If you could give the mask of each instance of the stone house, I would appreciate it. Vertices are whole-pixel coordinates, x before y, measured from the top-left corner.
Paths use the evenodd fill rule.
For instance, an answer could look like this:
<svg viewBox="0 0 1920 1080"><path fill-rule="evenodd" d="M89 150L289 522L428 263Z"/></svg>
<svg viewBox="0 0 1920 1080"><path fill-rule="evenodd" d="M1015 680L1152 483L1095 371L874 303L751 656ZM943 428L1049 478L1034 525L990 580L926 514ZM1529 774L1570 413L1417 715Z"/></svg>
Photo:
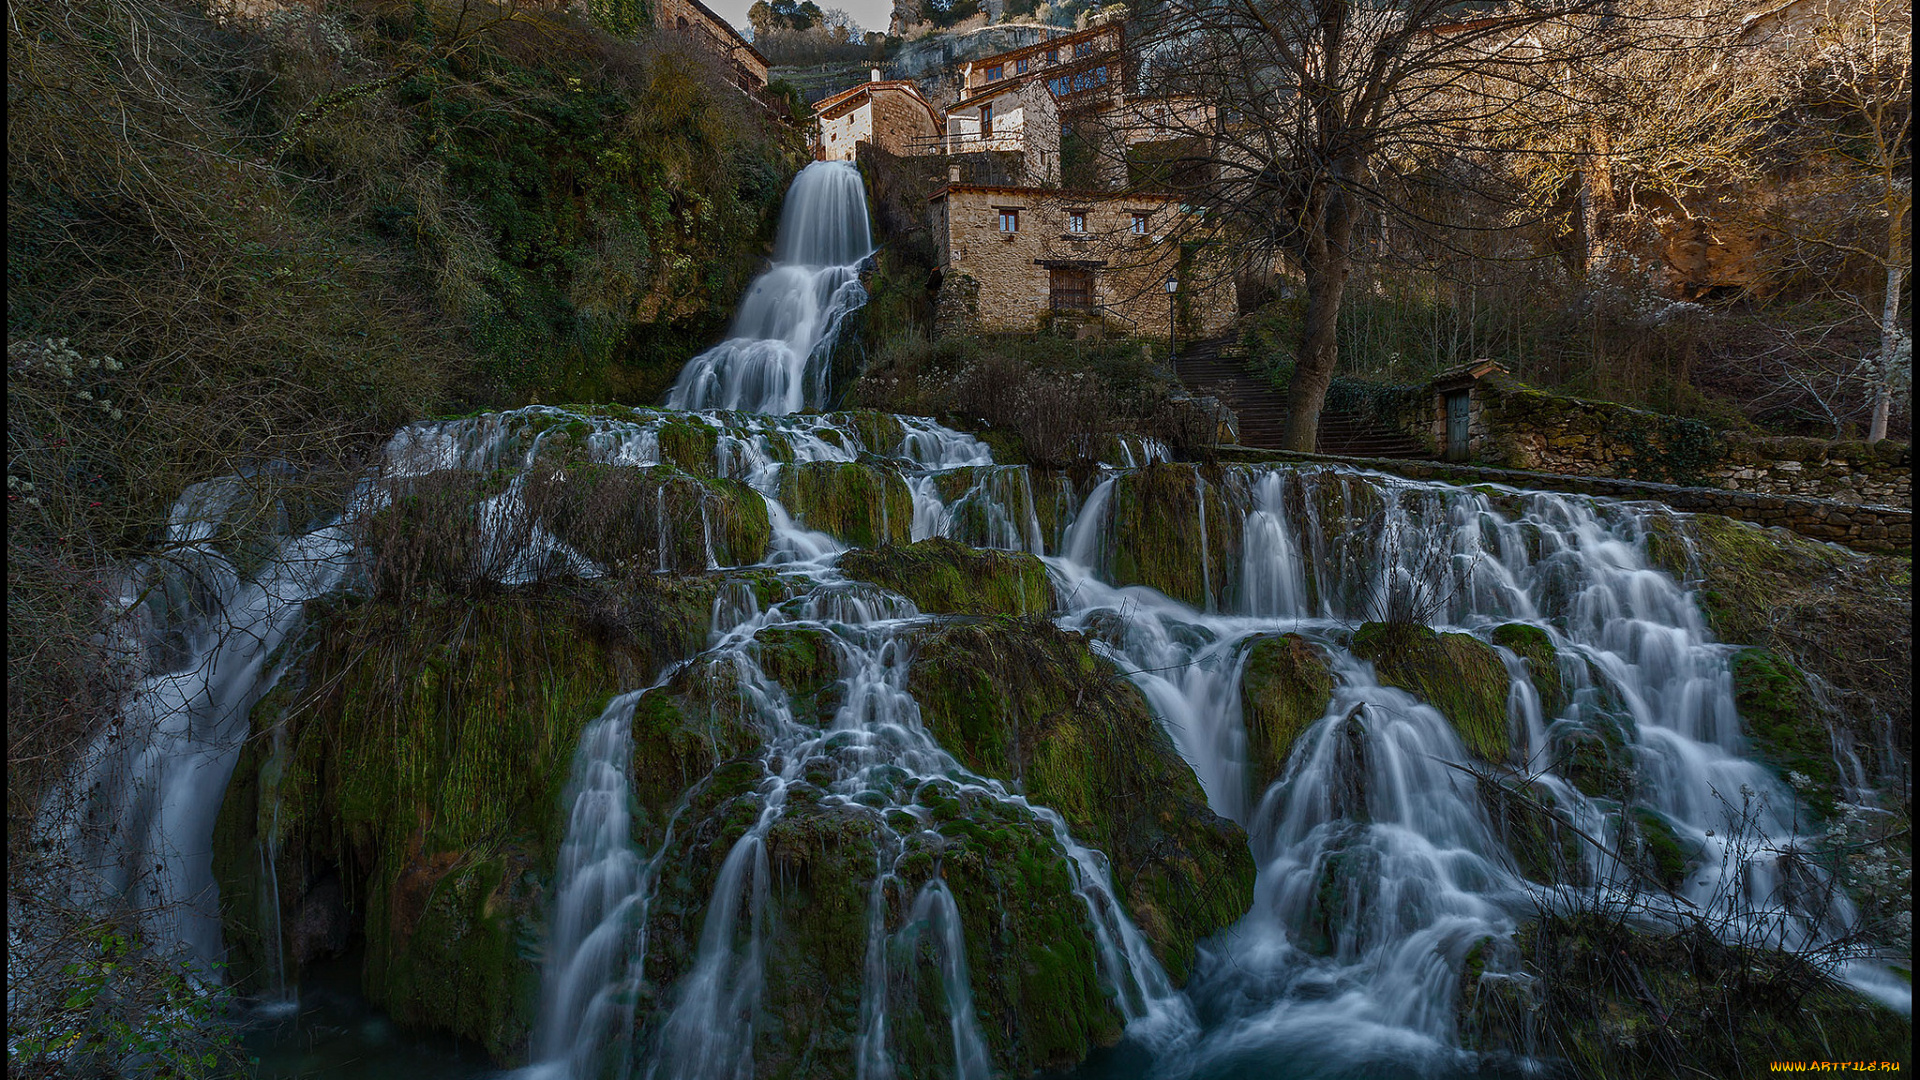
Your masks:
<svg viewBox="0 0 1920 1080"><path fill-rule="evenodd" d="M726 21L699 0L660 0L654 10L654 23L657 28L686 35L703 48L723 59L730 68L733 79L741 90L758 99L768 87L770 63L752 44Z"/></svg>
<svg viewBox="0 0 1920 1080"><path fill-rule="evenodd" d="M1098 16L1087 29L1051 36L1044 41L967 62L962 69L963 94L968 97L1000 81L1039 75L1064 108L1081 103L1094 104L1120 97L1124 86L1124 25L1117 18Z"/></svg>
<svg viewBox="0 0 1920 1080"><path fill-rule="evenodd" d="M815 107L816 134L815 159L855 161L857 143L865 142L897 155L910 156L938 151L944 127L940 114L911 80L881 80L876 69L871 80L826 98Z"/></svg>
<svg viewBox="0 0 1920 1080"><path fill-rule="evenodd" d="M1025 184L1043 185L1060 183L1059 155L1061 127L1058 109L1050 92L1037 77L999 82L953 105L946 117L944 151L949 154L995 153L1020 155Z"/></svg>
<svg viewBox="0 0 1920 1080"><path fill-rule="evenodd" d="M1181 338L1224 331L1237 312L1231 275L1217 272L1204 244L1180 244L1168 240L1187 212L1177 196L950 183L929 198L929 223L937 249L941 281L936 320L936 332L1032 331L1063 319L1105 323L1119 332L1156 336L1177 319Z"/></svg>

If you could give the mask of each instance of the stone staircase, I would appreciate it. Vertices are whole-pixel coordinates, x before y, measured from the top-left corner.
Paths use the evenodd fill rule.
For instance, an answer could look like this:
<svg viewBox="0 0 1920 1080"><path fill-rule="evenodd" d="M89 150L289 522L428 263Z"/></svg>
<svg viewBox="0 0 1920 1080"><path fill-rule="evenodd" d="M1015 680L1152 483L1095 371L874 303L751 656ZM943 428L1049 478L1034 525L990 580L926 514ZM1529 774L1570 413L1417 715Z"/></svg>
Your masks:
<svg viewBox="0 0 1920 1080"><path fill-rule="evenodd" d="M1237 416L1240 446L1262 449L1280 449L1286 422L1285 398L1262 377L1252 372L1237 342L1228 336L1195 342L1174 358L1175 375L1193 394L1217 398ZM1326 412L1320 418L1316 452L1332 455L1381 458L1419 459L1431 456L1419 443L1402 433L1377 426L1358 414Z"/></svg>

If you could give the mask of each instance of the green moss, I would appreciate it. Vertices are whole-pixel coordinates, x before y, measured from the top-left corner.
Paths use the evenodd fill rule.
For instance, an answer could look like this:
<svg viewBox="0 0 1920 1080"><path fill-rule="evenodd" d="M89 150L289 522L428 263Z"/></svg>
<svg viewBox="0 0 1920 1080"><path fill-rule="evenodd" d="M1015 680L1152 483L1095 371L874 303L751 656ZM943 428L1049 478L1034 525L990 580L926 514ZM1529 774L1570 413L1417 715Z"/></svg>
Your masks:
<svg viewBox="0 0 1920 1080"><path fill-rule="evenodd" d="M698 419L685 418L663 420L658 429L659 454L662 462L694 475L712 477L714 473L719 432L717 428Z"/></svg>
<svg viewBox="0 0 1920 1080"><path fill-rule="evenodd" d="M1827 718L1816 704L1804 674L1788 660L1759 648L1739 651L1731 663L1733 689L1738 709L1756 748L1783 776L1796 771L1813 781L1805 793L1810 803L1823 815L1831 815L1839 781Z"/></svg>
<svg viewBox="0 0 1920 1080"><path fill-rule="evenodd" d="M1040 620L996 620L990 623L958 623L931 629L920 641L908 684L933 735L971 770L1020 786L1031 799L1060 813L1078 839L1109 854L1122 898L1171 976L1184 982L1197 942L1235 921L1250 905L1253 867L1242 831L1211 812L1195 778L1133 687L1088 649L1085 640Z"/></svg>
<svg viewBox="0 0 1920 1080"><path fill-rule="evenodd" d="M618 688L643 682L667 662L701 646L717 579L664 580L646 577L524 589L457 603L431 592L404 602L341 600L311 604L301 648L312 648L254 712L258 731L284 724L286 756L272 761L250 743L221 812L218 842L222 879L234 883L226 914L243 963L257 971L267 946L247 917L268 898L239 871L255 868L262 829L279 828L280 882L293 898L314 873L337 871L366 944L365 992L402 1022L445 1030L479 1041L503 1062L523 1055L537 993L538 959L522 946L538 937L539 906L566 823L561 797L581 731ZM656 827L682 790L712 767L713 746L731 749L728 732L675 730L648 740L639 760L643 827ZM637 709L637 727L660 716Z"/></svg>
<svg viewBox="0 0 1920 1080"><path fill-rule="evenodd" d="M872 548L887 544L907 544L911 539L912 499L903 479L895 471L861 463L803 462L783 467L781 502L802 526L824 532L853 547Z"/></svg>
<svg viewBox="0 0 1920 1080"><path fill-rule="evenodd" d="M1700 853L1695 847L1682 842L1666 819L1654 811L1637 807L1632 814L1634 829L1640 840L1641 850L1648 872L1669 890L1677 890L1683 883L1690 869L1697 864Z"/></svg>
<svg viewBox="0 0 1920 1080"><path fill-rule="evenodd" d="M1402 688L1439 711L1455 728L1468 749L1483 760L1503 764L1510 754L1511 743L1506 704L1511 681L1496 652L1487 644L1467 634L1440 634L1422 625L1369 622L1355 632L1350 646L1356 655L1373 662L1381 684Z"/></svg>
<svg viewBox="0 0 1920 1080"><path fill-rule="evenodd" d="M1114 488L1108 532L1110 570L1114 584L1144 584L1198 608L1220 603L1233 582L1229 568L1239 565L1242 513L1229 513L1218 484L1204 482L1206 477L1191 464L1161 463L1124 474ZM1203 498L1207 537L1206 550L1197 552Z"/></svg>
<svg viewBox="0 0 1920 1080"><path fill-rule="evenodd" d="M1572 830L1550 788L1538 782L1527 783L1517 778L1479 777L1476 782L1477 793L1488 818L1522 875L1530 880L1551 885L1586 885L1588 877L1580 840Z"/></svg>
<svg viewBox="0 0 1920 1080"><path fill-rule="evenodd" d="M1624 716L1593 710L1578 721L1556 728L1553 737L1554 770L1582 793L1592 798L1623 800L1631 795L1635 785L1635 764L1629 736L1629 721Z"/></svg>
<svg viewBox="0 0 1920 1080"><path fill-rule="evenodd" d="M830 722L838 707L839 695L834 692L840 678L839 658L831 638L825 631L816 628L778 625L761 629L756 635L758 663L764 673L780 684L789 696L794 716L803 721L813 717L822 723Z"/></svg>
<svg viewBox="0 0 1920 1080"><path fill-rule="evenodd" d="M1324 715L1332 699L1334 683L1325 651L1296 634L1263 635L1250 640L1241 677L1242 711L1248 740L1249 798L1257 800L1265 789L1283 773L1297 737Z"/></svg>
<svg viewBox="0 0 1920 1080"><path fill-rule="evenodd" d="M1030 553L975 549L942 537L909 544L849 552L840 560L840 568L848 577L871 582L906 595L922 612L976 615L1043 615L1054 609L1054 595L1044 564Z"/></svg>
<svg viewBox="0 0 1920 1080"><path fill-rule="evenodd" d="M1492 644L1511 650L1527 662L1529 676L1540 700L1543 717L1549 720L1563 712L1569 701L1559 670L1557 651L1546 631L1537 626L1521 623L1508 623L1496 628L1491 635Z"/></svg>
<svg viewBox="0 0 1920 1080"><path fill-rule="evenodd" d="M889 413L863 409L831 414L823 418L838 425L852 428L867 453L884 456L893 454L900 448L905 438L905 428L897 417Z"/></svg>
<svg viewBox="0 0 1920 1080"><path fill-rule="evenodd" d="M530 473L522 492L533 513L560 539L604 567L652 570L661 566L684 572L705 570L711 560L721 565L753 564L764 560L771 531L765 500L749 487L734 480L701 479L670 468L587 464Z"/></svg>

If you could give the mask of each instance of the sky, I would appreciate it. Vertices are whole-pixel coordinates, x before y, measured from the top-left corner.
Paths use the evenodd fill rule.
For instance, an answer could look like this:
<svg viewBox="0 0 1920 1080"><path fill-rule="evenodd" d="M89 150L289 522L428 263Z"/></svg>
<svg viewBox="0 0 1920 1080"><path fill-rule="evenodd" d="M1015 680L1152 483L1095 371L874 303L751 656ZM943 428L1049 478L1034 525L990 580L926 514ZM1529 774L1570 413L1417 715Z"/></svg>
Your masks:
<svg viewBox="0 0 1920 1080"><path fill-rule="evenodd" d="M864 31L886 31L893 8L892 0L815 0L823 10L841 9L847 12ZM706 5L744 34L750 34L751 29L746 13L755 0L702 0Z"/></svg>

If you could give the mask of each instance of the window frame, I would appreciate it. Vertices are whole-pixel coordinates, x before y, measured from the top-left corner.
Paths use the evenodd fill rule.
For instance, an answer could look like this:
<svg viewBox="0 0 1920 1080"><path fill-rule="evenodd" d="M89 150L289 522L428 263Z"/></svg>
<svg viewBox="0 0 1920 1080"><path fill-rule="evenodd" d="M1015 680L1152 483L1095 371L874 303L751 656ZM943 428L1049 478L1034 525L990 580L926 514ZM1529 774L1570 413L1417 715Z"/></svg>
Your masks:
<svg viewBox="0 0 1920 1080"><path fill-rule="evenodd" d="M1004 79L1004 65L995 65L986 69L986 78L988 82L995 82Z"/></svg>
<svg viewBox="0 0 1920 1080"><path fill-rule="evenodd" d="M1094 272L1090 267L1049 267L1049 285L1048 308L1052 311L1094 311ZM1084 285L1083 289L1062 287L1069 284Z"/></svg>
<svg viewBox="0 0 1920 1080"><path fill-rule="evenodd" d="M1150 212L1131 211L1130 234L1144 236L1150 234L1151 229L1150 220L1151 216Z"/></svg>
<svg viewBox="0 0 1920 1080"><path fill-rule="evenodd" d="M1066 211L1067 217L1067 230L1068 234L1087 235L1087 211L1083 209L1070 209Z"/></svg>
<svg viewBox="0 0 1920 1080"><path fill-rule="evenodd" d="M1027 73L1029 67L1029 58L1024 56L1016 59L1015 64L1015 75Z"/></svg>
<svg viewBox="0 0 1920 1080"><path fill-rule="evenodd" d="M999 232L1004 235L1011 235L1019 231L1019 223L1020 207L996 207L999 225Z"/></svg>

